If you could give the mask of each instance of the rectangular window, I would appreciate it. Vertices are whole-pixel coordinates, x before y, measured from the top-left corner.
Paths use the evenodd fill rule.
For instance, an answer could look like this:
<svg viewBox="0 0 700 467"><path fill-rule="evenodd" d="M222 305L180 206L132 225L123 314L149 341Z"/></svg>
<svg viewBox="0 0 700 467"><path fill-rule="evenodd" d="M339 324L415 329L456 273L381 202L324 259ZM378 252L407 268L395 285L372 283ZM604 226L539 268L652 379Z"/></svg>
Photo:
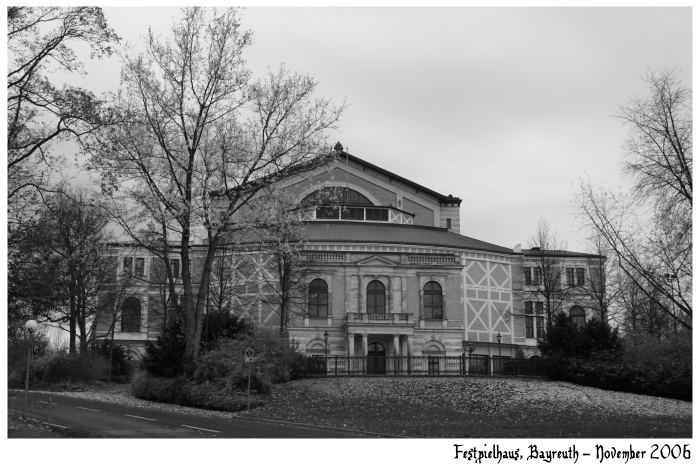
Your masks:
<svg viewBox="0 0 700 467"><path fill-rule="evenodd" d="M179 278L180 272L180 260L178 259L170 259L170 265L173 277L175 278Z"/></svg>
<svg viewBox="0 0 700 467"><path fill-rule="evenodd" d="M532 316L526 316L525 318L526 332L526 338L534 338L534 330L533 323L534 317Z"/></svg>
<svg viewBox="0 0 700 467"><path fill-rule="evenodd" d="M531 268L529 267L525 267L527 268L523 268L523 272L524 282L525 285L531 285L532 283L532 279Z"/></svg>
<svg viewBox="0 0 700 467"><path fill-rule="evenodd" d="M535 268L534 269L534 279L533 283L537 285L543 284L542 283L542 272L541 268L537 267Z"/></svg>
<svg viewBox="0 0 700 467"><path fill-rule="evenodd" d="M535 302L535 314L541 315L542 313L543 315L543 302L539 301L537 302Z"/></svg>
<svg viewBox="0 0 700 467"><path fill-rule="evenodd" d="M364 220L364 208L343 207L341 211L341 218L348 220Z"/></svg>
<svg viewBox="0 0 700 467"><path fill-rule="evenodd" d="M585 285L585 272L584 268L576 268L576 284L579 285Z"/></svg>
<svg viewBox="0 0 700 467"><path fill-rule="evenodd" d="M535 316L536 324L536 329L537 337L541 339L544 335L544 317L542 316L537 316L536 318Z"/></svg>
<svg viewBox="0 0 700 467"><path fill-rule="evenodd" d="M525 314L532 314L533 312L533 302L531 301L526 301L524 302L525 308Z"/></svg>
<svg viewBox="0 0 700 467"><path fill-rule="evenodd" d="M128 275L132 274L133 263L133 259L130 257L125 257L123 260L123 273Z"/></svg>
<svg viewBox="0 0 700 467"><path fill-rule="evenodd" d="M336 207L321 207L316 210L316 219L339 219L339 209Z"/></svg>
<svg viewBox="0 0 700 467"><path fill-rule="evenodd" d="M446 226L449 231L452 227L452 220L451 218L447 218L446 221Z"/></svg>
<svg viewBox="0 0 700 467"><path fill-rule="evenodd" d="M388 210L385 208L366 208L366 220L371 221L384 221L384 222L388 221Z"/></svg>
<svg viewBox="0 0 700 467"><path fill-rule="evenodd" d="M566 268L566 285L569 286L573 286L575 285L574 278L574 268Z"/></svg>
<svg viewBox="0 0 700 467"><path fill-rule="evenodd" d="M134 275L138 277L143 277L144 273L145 259L141 257L139 257L135 259L135 266Z"/></svg>

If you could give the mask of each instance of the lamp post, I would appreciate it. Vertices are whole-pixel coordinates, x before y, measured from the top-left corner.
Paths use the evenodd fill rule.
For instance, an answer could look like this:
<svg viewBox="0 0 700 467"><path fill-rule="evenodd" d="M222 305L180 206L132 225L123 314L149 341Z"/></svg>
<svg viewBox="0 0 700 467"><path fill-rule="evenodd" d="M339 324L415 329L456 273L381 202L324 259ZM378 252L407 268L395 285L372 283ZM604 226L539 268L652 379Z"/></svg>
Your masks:
<svg viewBox="0 0 700 467"><path fill-rule="evenodd" d="M31 337L30 340L30 345L28 349L27 362L25 381L25 388L24 401L23 416L26 415L26 410L28 402L28 398L29 378L31 362L33 352L35 332L38 328L38 324L35 320L31 319L25 322L24 327L26 331L28 331Z"/></svg>
<svg viewBox="0 0 700 467"><path fill-rule="evenodd" d="M328 338L329 336L327 331L325 331L323 335L324 340L325 344L325 355L327 359L328 357Z"/></svg>
<svg viewBox="0 0 700 467"><path fill-rule="evenodd" d="M471 354L475 349L474 345L468 340L462 340L462 354L463 360L464 372L465 376L467 374L466 353L468 352L471 359Z"/></svg>
<svg viewBox="0 0 700 467"><path fill-rule="evenodd" d="M501 350L502 334L499 332L496 337L497 337L498 344L499 358L501 357Z"/></svg>

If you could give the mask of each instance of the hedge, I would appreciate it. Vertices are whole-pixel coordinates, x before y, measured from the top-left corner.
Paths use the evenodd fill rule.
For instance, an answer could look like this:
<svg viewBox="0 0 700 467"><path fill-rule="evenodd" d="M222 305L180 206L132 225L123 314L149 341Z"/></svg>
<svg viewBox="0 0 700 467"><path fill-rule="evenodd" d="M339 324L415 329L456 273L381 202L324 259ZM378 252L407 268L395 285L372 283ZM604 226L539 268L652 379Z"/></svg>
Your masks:
<svg viewBox="0 0 700 467"><path fill-rule="evenodd" d="M169 378L151 376L144 372L137 375L133 380L131 386L131 393L138 398L160 402L170 403L212 410L231 411L238 411L247 409L248 399L246 393L220 386L217 382L211 381L200 382L186 381L183 377ZM251 394L250 408L258 407L264 404L264 397L258 394Z"/></svg>

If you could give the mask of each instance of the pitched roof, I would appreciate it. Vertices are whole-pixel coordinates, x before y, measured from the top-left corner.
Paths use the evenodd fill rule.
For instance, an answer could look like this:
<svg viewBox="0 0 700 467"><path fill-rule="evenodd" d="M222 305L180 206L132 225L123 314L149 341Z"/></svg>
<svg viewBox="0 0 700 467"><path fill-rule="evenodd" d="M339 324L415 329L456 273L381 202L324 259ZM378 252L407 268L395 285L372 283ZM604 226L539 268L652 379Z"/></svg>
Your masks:
<svg viewBox="0 0 700 467"><path fill-rule="evenodd" d="M311 242L366 243L380 243L418 245L465 249L492 252L504 254L514 254L512 249L503 247L451 232L444 228L415 225L357 222L330 221L330 222L313 221L303 224L301 237L304 241Z"/></svg>
<svg viewBox="0 0 700 467"><path fill-rule="evenodd" d="M564 250L548 250L534 249L522 249L523 256L540 256L542 255L556 257L574 257L597 258L605 258L605 256L589 253L576 252Z"/></svg>
<svg viewBox="0 0 700 467"><path fill-rule="evenodd" d="M444 195L396 174L371 163L364 160L345 151L341 150L338 154L342 161L346 156L350 160L360 165L371 169L384 175L399 181L416 189L427 193L438 198L439 201L443 203L455 203L460 206L462 199L451 195Z"/></svg>

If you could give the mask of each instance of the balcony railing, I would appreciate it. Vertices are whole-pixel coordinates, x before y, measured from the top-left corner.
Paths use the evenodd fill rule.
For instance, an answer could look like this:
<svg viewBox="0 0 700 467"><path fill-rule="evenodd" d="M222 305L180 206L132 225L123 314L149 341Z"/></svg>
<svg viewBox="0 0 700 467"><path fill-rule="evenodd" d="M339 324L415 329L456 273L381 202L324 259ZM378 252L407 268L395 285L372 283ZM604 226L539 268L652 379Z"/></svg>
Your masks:
<svg viewBox="0 0 700 467"><path fill-rule="evenodd" d="M409 323L409 313L389 313L377 314L355 313L347 313L346 320L349 323Z"/></svg>

